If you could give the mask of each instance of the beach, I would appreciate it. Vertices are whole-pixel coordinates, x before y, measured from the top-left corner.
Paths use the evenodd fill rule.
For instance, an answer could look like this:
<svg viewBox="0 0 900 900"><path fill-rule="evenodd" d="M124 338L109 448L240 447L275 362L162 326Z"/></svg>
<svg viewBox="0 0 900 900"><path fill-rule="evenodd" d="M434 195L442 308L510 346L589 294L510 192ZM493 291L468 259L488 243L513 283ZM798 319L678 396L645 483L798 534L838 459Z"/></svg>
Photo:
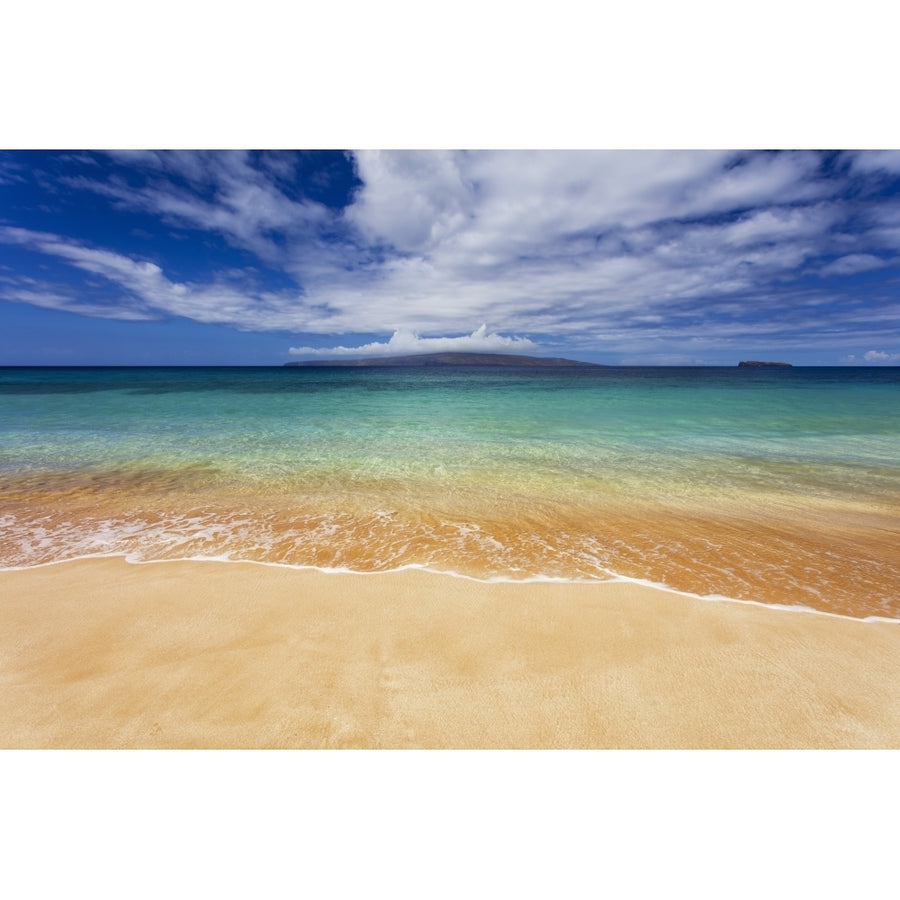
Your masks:
<svg viewBox="0 0 900 900"><path fill-rule="evenodd" d="M495 368L462 366L439 371L424 368L0 369L0 570L26 568L85 557L122 556L136 562L211 558L368 573L419 567L483 580L613 581L622 576L693 594L805 607L857 618L900 618L900 450L900 371L885 369Z"/></svg>
<svg viewBox="0 0 900 900"><path fill-rule="evenodd" d="M900 747L900 407L900 373L889 368L535 368L458 366L439 371L423 368L102 368L0 369L0 746L35 748L725 748Z"/></svg>
<svg viewBox="0 0 900 900"><path fill-rule="evenodd" d="M366 574L323 572L249 563L174 561L133 564L121 558L92 558L0 573L0 747L19 748L900 748L900 628L896 622L863 620L737 602L704 600L627 581L601 583L487 582L419 570Z"/></svg>

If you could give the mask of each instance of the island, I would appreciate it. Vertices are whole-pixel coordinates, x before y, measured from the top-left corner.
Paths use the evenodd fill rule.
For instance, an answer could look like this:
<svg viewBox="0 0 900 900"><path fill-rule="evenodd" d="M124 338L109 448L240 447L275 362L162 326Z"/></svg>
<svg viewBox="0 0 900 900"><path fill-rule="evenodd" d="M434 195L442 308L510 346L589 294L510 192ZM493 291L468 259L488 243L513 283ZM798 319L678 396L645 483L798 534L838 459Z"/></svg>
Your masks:
<svg viewBox="0 0 900 900"><path fill-rule="evenodd" d="M747 361L740 361L738 365L740 367L791 367L792 363L772 361L762 361L751 360Z"/></svg>
<svg viewBox="0 0 900 900"><path fill-rule="evenodd" d="M598 364L555 357L540 357L499 353L443 352L436 353L343 360L315 360L293 361L283 364L288 367L387 367L392 366L415 367L469 366L547 367L602 367Z"/></svg>

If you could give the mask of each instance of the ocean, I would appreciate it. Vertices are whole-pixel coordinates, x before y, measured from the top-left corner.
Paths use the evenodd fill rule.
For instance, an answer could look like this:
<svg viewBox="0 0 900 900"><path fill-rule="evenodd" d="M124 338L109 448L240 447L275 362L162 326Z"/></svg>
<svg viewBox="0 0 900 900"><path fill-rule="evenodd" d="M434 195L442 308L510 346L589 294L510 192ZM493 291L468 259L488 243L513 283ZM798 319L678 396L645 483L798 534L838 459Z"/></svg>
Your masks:
<svg viewBox="0 0 900 900"><path fill-rule="evenodd" d="M480 579L602 581L631 578L706 597L742 599L854 616L900 618L900 368L485 368L271 368L0 368L0 568L30 567L85 556L121 555L133 560L222 559L375 573L413 566Z"/></svg>

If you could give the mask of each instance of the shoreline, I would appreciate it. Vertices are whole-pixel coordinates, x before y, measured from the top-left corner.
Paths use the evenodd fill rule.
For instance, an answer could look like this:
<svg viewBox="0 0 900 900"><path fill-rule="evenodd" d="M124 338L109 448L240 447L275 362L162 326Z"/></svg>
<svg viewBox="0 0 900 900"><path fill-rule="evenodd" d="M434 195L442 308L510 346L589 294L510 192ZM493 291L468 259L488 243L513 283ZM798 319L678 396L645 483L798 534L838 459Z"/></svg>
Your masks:
<svg viewBox="0 0 900 900"><path fill-rule="evenodd" d="M872 615L863 617L831 612L799 604L781 604L717 594L702 595L645 579L613 573L606 579L594 578L567 578L555 576L529 576L519 579L502 576L480 577L456 571L436 569L423 564L405 564L393 569L367 571L354 569L213 556L171 557L156 559L135 559L126 553L89 554L23 566L0 567L0 578L6 572L24 572L90 560L120 560L129 565L144 566L191 563L257 566L303 573L310 572L328 576L357 576L362 577L389 576L407 572L421 572L438 577L454 578L485 585L522 585L545 584L585 586L625 584L708 603L721 603L745 605L792 613L803 613L862 623L900 624L900 618Z"/></svg>
<svg viewBox="0 0 900 900"><path fill-rule="evenodd" d="M0 746L7 748L826 748L900 748L900 633L891 621L867 621L830 615L784 616L784 610L745 601L713 602L632 582L483 582L421 570L360 574L298 570L274 564L198 561L127 562L123 557L95 557L0 573Z"/></svg>

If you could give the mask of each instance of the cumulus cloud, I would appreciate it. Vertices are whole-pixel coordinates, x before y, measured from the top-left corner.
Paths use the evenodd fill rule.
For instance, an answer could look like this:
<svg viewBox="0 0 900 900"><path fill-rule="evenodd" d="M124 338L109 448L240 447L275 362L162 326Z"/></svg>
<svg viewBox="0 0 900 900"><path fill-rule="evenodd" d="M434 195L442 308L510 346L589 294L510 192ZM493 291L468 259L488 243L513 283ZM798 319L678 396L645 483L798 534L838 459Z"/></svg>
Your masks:
<svg viewBox="0 0 900 900"><path fill-rule="evenodd" d="M415 332L403 329L396 330L387 342L372 342L356 347L337 346L329 348L291 347L289 352L293 355L308 356L374 356L407 355L442 352L522 352L537 349L537 344L527 338L503 336L495 332L488 333L485 323L470 334L454 337L421 337Z"/></svg>
<svg viewBox="0 0 900 900"><path fill-rule="evenodd" d="M882 351L872 350L868 350L862 357L868 362L900 362L900 353L890 353Z"/></svg>

